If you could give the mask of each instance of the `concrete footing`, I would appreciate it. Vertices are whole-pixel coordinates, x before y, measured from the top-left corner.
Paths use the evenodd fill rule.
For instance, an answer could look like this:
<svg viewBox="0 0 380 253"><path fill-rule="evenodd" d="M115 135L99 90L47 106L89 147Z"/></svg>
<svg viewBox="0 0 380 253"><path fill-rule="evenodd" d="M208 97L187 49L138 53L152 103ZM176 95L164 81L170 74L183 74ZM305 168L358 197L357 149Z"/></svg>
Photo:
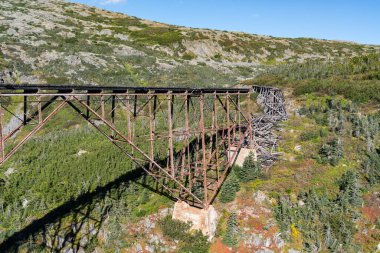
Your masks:
<svg viewBox="0 0 380 253"><path fill-rule="evenodd" d="M217 213L214 207L211 205L206 209L202 209L196 208L191 206L185 202L181 201L177 201L174 206L173 214L172 218L178 220L185 222L192 222L192 228L190 229L199 230L206 236L211 240L215 235L217 224Z"/></svg>
<svg viewBox="0 0 380 253"><path fill-rule="evenodd" d="M235 165L242 167L244 162L245 158L249 156L250 152L254 153L253 154L253 157L256 162L257 160L257 154L255 149L241 148L239 153L235 161ZM230 147L229 152L228 150L229 156L229 158L232 157L236 149L236 147Z"/></svg>

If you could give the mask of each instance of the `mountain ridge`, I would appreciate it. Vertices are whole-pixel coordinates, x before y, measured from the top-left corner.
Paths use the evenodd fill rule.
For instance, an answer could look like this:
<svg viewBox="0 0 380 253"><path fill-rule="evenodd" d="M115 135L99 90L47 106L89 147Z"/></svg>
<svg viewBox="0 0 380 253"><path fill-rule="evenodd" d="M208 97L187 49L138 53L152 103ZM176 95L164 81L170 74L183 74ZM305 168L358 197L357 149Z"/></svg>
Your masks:
<svg viewBox="0 0 380 253"><path fill-rule="evenodd" d="M0 4L0 41L1 45L0 66L5 65L13 72L12 83L64 83L126 85L160 86L164 85L175 86L186 86L193 85L209 87L234 85L242 80L253 77L262 70L271 66L287 63L300 63L312 60L323 61L335 61L360 55L380 52L380 47L325 40L304 38L292 39L225 31L177 26L141 19L124 14L111 12L84 5L58 0L29 2L21 0L12 1L6 0Z"/></svg>

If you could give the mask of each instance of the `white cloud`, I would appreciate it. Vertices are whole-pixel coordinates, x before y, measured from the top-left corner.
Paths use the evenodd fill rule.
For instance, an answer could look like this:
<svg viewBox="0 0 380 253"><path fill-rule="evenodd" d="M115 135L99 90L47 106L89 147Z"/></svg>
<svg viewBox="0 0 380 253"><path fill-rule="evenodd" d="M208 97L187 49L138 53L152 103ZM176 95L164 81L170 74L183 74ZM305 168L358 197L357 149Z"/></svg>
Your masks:
<svg viewBox="0 0 380 253"><path fill-rule="evenodd" d="M103 5L114 4L116 4L124 2L124 0L107 0L100 3Z"/></svg>

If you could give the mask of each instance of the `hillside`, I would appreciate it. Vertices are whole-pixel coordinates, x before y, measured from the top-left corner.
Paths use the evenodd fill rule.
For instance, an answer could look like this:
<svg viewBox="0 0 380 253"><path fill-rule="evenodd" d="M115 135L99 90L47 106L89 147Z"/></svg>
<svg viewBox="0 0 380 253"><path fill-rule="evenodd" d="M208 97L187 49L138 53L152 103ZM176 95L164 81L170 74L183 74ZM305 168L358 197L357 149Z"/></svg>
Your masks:
<svg viewBox="0 0 380 253"><path fill-rule="evenodd" d="M179 27L143 20L137 18L58 0L44 1L6 0L0 2L0 67L6 67L12 71L11 77L5 73L5 80L20 83L63 83L117 85L184 86L188 85L209 86L234 85L240 80L252 77L265 66L286 63L300 63L315 59L332 61L380 51L380 47L334 41L318 40L305 38L293 39L279 38L231 32Z"/></svg>
<svg viewBox="0 0 380 253"><path fill-rule="evenodd" d="M199 232L189 232L188 225L170 219L174 201L152 190L153 183L131 161L120 155L120 151L69 108L65 108L34 137L23 146L21 151L0 167L0 252L57 252L134 252L175 252L210 253L255 252L267 253L280 252L380 252L380 46L362 45L353 43L302 38L297 39L279 38L241 33L181 27L158 23L59 0L40 1L2 0L0 5L0 83L33 83L156 86L218 87L237 85L246 86L254 84L280 87L284 90L289 118L276 126L274 134L281 140L276 150L282 154L272 167L266 168L248 159L242 168L235 166L213 204L220 215L215 239L209 243ZM17 111L16 115L6 114L5 126L12 125L22 113L19 98L8 101L0 100L1 105L8 106Z"/></svg>

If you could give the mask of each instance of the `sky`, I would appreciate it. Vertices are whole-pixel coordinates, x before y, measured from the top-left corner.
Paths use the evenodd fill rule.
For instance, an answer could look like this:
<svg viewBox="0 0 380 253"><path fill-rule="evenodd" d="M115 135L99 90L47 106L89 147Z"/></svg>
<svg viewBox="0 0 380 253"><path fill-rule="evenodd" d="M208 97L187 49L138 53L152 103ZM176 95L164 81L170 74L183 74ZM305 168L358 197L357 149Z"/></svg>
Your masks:
<svg viewBox="0 0 380 253"><path fill-rule="evenodd" d="M380 0L159 0L70 0L73 2L77 2L150 20L171 24L190 27L235 31L280 37L306 37L350 41L367 44L380 45Z"/></svg>

